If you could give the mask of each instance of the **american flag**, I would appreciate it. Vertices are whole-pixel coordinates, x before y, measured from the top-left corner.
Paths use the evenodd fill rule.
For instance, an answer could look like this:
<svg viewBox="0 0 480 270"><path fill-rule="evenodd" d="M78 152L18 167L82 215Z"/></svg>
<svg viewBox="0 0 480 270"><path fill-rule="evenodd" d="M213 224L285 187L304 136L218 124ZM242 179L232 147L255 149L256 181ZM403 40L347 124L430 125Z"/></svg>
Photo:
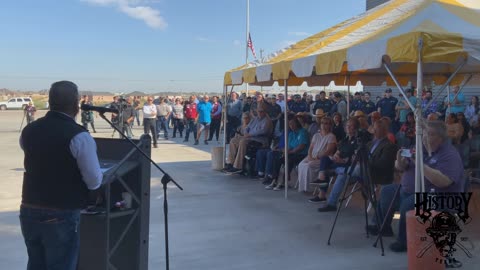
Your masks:
<svg viewBox="0 0 480 270"><path fill-rule="evenodd" d="M250 33L249 34L249 35L247 43L247 47L250 48L255 59L256 57L257 59L254 46L251 38Z"/></svg>

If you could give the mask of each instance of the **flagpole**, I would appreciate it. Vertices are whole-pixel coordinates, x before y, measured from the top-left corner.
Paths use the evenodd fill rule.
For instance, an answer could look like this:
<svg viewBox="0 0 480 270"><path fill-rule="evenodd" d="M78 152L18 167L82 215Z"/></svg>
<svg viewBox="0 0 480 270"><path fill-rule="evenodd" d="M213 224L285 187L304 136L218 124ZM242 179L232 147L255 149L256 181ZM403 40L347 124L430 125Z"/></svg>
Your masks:
<svg viewBox="0 0 480 270"><path fill-rule="evenodd" d="M249 46L248 48L249 36L249 0L245 0L247 1L246 10L246 46L245 63L248 64L248 52ZM246 96L249 96L248 89L248 83L246 83Z"/></svg>

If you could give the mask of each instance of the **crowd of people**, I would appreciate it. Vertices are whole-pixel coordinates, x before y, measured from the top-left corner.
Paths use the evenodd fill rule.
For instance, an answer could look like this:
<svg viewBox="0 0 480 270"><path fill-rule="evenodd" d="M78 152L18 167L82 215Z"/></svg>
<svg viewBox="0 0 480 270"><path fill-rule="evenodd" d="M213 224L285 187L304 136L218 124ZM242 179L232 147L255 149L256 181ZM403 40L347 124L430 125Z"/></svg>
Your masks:
<svg viewBox="0 0 480 270"><path fill-rule="evenodd" d="M367 184L366 176L376 186L381 188L376 211L381 220L372 220L373 225L368 226L368 231L375 235L379 233L377 224L385 219L386 225L382 235L393 236L394 232L391 226L394 211L400 211L400 221L395 243L390 245L391 251L406 252L406 212L414 208L416 121L415 116L407 102L400 98L393 97L391 89L386 89L384 97L374 103L369 92L357 93L347 102L341 93L334 93L328 98L323 90L314 98L310 95L294 95L287 100L282 94L264 96L260 93L253 97L240 97L234 92L226 105L228 154L223 172L229 175L242 174L260 179L267 190L281 190L285 188L282 176L286 167L290 176L293 169L298 175L290 180L289 185L309 194L312 190L319 189L308 201L312 203L323 203L318 212L336 211L342 191L347 181ZM456 85L450 96L440 103L432 101L432 91L426 91L418 102L414 89L407 89L406 95L410 104L414 107L420 102L424 113L421 125L424 129L422 140L424 155L425 190L433 192L464 192L465 187L464 164L458 146L479 135L480 131L478 97L472 97L470 104L465 104L465 99ZM360 163L352 163L361 148L369 156L363 161L369 173L361 175ZM288 114L288 141L284 137L284 110ZM409 149L413 157L402 156L403 149ZM399 195L394 198L395 190L401 185ZM288 154L288 167L284 164L284 156ZM387 211L393 200L393 211Z"/></svg>

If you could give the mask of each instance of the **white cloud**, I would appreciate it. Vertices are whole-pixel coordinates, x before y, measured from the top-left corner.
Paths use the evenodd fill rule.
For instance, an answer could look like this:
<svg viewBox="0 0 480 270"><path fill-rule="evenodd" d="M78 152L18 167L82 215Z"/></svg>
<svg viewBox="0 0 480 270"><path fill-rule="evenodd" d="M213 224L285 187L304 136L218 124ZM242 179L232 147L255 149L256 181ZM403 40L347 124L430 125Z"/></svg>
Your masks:
<svg viewBox="0 0 480 270"><path fill-rule="evenodd" d="M208 39L210 38L202 37L197 37L196 40L200 42L214 42L214 40Z"/></svg>
<svg viewBox="0 0 480 270"><path fill-rule="evenodd" d="M298 36L309 36L313 35L311 33L303 32L288 32L289 35Z"/></svg>
<svg viewBox="0 0 480 270"><path fill-rule="evenodd" d="M289 40L285 40L280 42L280 46L279 47L283 49L284 48L289 47L294 44L298 42L298 41Z"/></svg>
<svg viewBox="0 0 480 270"><path fill-rule="evenodd" d="M239 40L234 40L233 43L234 46L241 46L241 41Z"/></svg>
<svg viewBox="0 0 480 270"><path fill-rule="evenodd" d="M86 2L95 5L107 7L110 6L117 8L121 12L135 19L141 20L145 22L149 27L162 30L166 28L168 24L166 23L165 19L161 16L159 11L145 4L152 3L152 1L147 0L81 0L82 2Z"/></svg>

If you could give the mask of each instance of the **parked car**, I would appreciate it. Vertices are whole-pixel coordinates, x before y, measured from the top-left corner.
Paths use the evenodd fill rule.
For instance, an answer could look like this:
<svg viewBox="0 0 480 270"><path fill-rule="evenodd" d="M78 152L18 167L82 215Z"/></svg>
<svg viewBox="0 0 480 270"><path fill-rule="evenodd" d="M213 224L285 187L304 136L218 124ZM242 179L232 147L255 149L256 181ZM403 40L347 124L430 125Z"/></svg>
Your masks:
<svg viewBox="0 0 480 270"><path fill-rule="evenodd" d="M33 100L29 97L14 97L16 98L12 98L5 102L0 102L0 110L15 109L23 109Z"/></svg>

